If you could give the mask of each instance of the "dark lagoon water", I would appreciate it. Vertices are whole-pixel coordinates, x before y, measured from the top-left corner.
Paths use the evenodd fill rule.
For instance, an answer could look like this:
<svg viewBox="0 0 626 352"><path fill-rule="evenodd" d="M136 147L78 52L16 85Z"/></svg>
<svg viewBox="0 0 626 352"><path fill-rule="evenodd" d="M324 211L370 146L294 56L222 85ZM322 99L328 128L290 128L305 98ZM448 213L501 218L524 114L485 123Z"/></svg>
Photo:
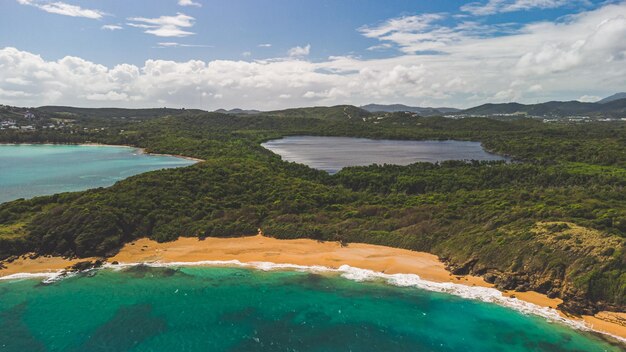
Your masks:
<svg viewBox="0 0 626 352"><path fill-rule="evenodd" d="M81 275L45 285L34 279L0 281L0 351L16 352L63 351L168 351L433 351L618 351L622 349L593 335L497 305L410 287L399 287L380 282L358 282L335 275L295 271L263 271L246 268L212 267L154 268L139 266L122 271L100 270L93 276Z"/></svg>
<svg viewBox="0 0 626 352"><path fill-rule="evenodd" d="M336 173L342 168L350 166L365 166L375 164L389 164L406 165L418 162L438 162L448 160L508 160L502 156L486 152L479 142L459 141L454 140L440 141L429 140L425 141L377 140L360 138L340 137L294 136L265 142L262 146L281 156L283 160L304 164L316 169L324 170L330 173Z"/></svg>
<svg viewBox="0 0 626 352"><path fill-rule="evenodd" d="M186 159L169 156L142 154L139 149L127 147L100 146L60 145L24 145L0 145L0 203L20 198L31 198L37 196L109 186L120 180L141 173L161 169L178 167L190 165L195 162Z"/></svg>

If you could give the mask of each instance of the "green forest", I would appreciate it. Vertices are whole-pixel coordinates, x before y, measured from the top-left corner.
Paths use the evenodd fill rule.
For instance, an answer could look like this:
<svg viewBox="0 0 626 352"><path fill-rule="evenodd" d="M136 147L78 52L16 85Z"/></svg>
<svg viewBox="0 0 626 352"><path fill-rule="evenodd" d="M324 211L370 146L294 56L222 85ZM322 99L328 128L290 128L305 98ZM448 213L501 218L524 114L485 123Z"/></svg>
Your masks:
<svg viewBox="0 0 626 352"><path fill-rule="evenodd" d="M168 242L182 236L203 238L255 235L260 227L266 236L281 238L308 238L325 241L372 243L434 253L446 261L455 274L477 274L505 290L534 290L565 300L561 308L572 313L591 313L601 310L626 311L626 122L547 123L534 119L510 119L421 117L405 113L374 114L349 105L327 108L304 108L248 115L232 115L170 109L155 117L147 113L134 119L114 119L94 111L84 115L74 110L70 127L60 130L0 131L0 142L25 143L73 143L92 142L130 145L144 148L149 152L183 155L206 160L193 166L150 172L125 179L110 187L0 203L0 260L27 253L73 257L111 256L124 244L142 237ZM511 157L511 162L449 161L435 164L418 163L407 166L379 165L346 168L334 175L285 161L259 145L264 141L291 135L355 136L379 139L440 140L450 139L480 141L486 150ZM46 118L67 112L48 108Z"/></svg>

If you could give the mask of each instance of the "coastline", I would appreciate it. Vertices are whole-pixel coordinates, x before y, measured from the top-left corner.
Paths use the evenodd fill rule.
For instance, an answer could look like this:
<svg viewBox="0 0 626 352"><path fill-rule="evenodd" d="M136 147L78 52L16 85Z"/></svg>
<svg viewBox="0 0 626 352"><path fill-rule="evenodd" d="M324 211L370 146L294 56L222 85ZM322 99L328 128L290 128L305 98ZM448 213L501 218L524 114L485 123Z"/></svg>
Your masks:
<svg viewBox="0 0 626 352"><path fill-rule="evenodd" d="M186 156L182 155L172 154L152 153L146 152L146 148L129 145L101 144L103 143L0 143L0 145L66 145L83 146L108 147L131 148L138 150L142 154L158 156L167 156L194 161L198 163L206 161L207 160Z"/></svg>
<svg viewBox="0 0 626 352"><path fill-rule="evenodd" d="M121 147L132 148L137 149L140 153L148 155L159 156L168 156L197 162L198 163L203 162L206 160L197 158L182 155L174 154L170 154L154 153L146 152L146 148L138 147L130 145L116 145L97 143L83 143L79 144L75 144L73 145L86 146L93 146L116 147Z"/></svg>
<svg viewBox="0 0 626 352"><path fill-rule="evenodd" d="M160 243L144 238L125 245L118 254L108 259L109 263L118 262L120 266L141 263L151 263L155 265L175 265L186 266L197 265L248 266L264 270L276 268L292 269L305 268L312 270L334 271L357 280L362 276L379 278L402 285L420 287L416 282L428 289L511 306L523 312L530 312L534 308L542 311L540 315L554 318L570 323L573 327L586 328L626 342L626 313L601 312L593 316L573 317L555 309L561 299L551 299L541 293L529 292L497 291L492 284L487 283L481 277L455 275L451 274L437 256L432 254L376 245L353 243L343 246L336 242L320 242L308 239L281 240L257 235L248 237L232 238L208 238L201 240L194 238L180 238L174 242ZM41 257L33 259L22 257L0 269L0 278L43 277L52 275L82 261L96 259L88 258L70 260L57 257Z"/></svg>

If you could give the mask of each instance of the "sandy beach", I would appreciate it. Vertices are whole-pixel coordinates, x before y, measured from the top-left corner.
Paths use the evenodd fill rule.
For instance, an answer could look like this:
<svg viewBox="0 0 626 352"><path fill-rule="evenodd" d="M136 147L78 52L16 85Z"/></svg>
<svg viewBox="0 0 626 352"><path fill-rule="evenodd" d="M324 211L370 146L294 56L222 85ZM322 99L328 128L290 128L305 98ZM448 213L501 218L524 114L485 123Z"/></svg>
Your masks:
<svg viewBox="0 0 626 352"><path fill-rule="evenodd" d="M174 262L224 261L237 260L244 263L257 262L269 262L279 264L292 264L306 266L323 266L333 268L338 268L343 265L390 274L415 274L425 280L436 282L451 282L469 286L494 287L479 277L451 275L437 256L426 253L375 245L352 243L342 247L338 242L320 242L308 239L282 240L257 235L239 238L208 238L202 241L195 238L181 238L174 242L160 243L146 239L141 239L124 246L116 256L109 258L108 262L130 263L153 262L167 263ZM70 260L53 257L40 257L32 260L24 257L6 265L6 269L0 269L0 277L21 273L37 273L54 272L69 267L77 262L92 259ZM593 316L567 317L576 320L583 320L594 330L606 333L626 339L626 313L601 312ZM534 292L511 292L503 294L540 306L554 308L561 303L561 299L551 299L542 294Z"/></svg>

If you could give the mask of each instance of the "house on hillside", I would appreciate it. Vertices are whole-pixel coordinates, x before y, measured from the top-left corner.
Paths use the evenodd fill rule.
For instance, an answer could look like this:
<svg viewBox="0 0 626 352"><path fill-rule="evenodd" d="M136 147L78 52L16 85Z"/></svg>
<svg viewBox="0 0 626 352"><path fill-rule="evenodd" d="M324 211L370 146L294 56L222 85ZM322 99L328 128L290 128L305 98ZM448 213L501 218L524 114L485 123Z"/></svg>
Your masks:
<svg viewBox="0 0 626 352"><path fill-rule="evenodd" d="M24 118L28 119L32 119L36 118L36 115L30 111L26 111L24 114Z"/></svg>

